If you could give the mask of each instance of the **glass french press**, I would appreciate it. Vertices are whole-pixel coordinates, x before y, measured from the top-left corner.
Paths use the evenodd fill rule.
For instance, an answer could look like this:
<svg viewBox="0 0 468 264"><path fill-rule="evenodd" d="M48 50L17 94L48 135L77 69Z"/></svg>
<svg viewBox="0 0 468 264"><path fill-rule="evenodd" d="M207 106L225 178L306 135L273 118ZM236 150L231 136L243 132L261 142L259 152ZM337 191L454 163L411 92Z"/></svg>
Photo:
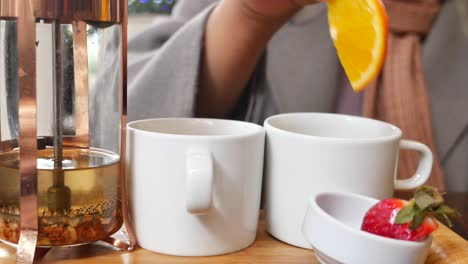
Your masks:
<svg viewBox="0 0 468 264"><path fill-rule="evenodd" d="M119 247L129 249L134 245L133 237L130 247L119 241L112 241L109 237L120 229L124 221L128 221L125 198L125 182L123 161L124 133L126 118L126 22L127 0L2 0L0 4L0 240L6 243L17 244L17 261L22 262L32 262L35 247L69 246L107 240Z"/></svg>

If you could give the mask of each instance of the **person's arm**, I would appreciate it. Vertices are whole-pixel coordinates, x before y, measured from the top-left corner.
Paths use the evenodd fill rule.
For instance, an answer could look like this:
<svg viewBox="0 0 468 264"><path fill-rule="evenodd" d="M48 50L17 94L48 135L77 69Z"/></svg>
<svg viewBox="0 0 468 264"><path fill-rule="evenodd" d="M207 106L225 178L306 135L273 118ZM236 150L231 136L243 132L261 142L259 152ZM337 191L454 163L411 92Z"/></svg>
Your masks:
<svg viewBox="0 0 468 264"><path fill-rule="evenodd" d="M128 64L127 68L128 76L127 80L128 90L128 121L169 117L194 117L195 97L199 86L201 57L203 48L206 23L218 0L178 0L171 15L158 17L156 21L150 25L146 29L130 38L128 42Z"/></svg>
<svg viewBox="0 0 468 264"><path fill-rule="evenodd" d="M223 0L213 11L206 24L204 53L201 68L200 84L197 96L196 111L197 116L221 118L230 113L239 99L252 73L268 42L275 32L295 13L304 5L319 2L315 0Z"/></svg>

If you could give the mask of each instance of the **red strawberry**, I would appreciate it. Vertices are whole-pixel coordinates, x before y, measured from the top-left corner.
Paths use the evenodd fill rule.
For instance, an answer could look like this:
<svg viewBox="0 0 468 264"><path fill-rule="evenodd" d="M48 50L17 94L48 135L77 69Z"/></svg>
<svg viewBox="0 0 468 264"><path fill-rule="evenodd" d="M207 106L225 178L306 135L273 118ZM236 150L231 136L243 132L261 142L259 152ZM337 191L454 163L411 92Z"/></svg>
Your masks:
<svg viewBox="0 0 468 264"><path fill-rule="evenodd" d="M369 209L364 218L361 228L363 230L381 236L403 240L416 241L423 240L439 226L432 216L437 215L442 216L451 225L448 217L458 215L456 211L443 204L443 199L436 189L429 187L421 187L415 193L415 197L408 202L399 199L393 198L386 199L381 201Z"/></svg>

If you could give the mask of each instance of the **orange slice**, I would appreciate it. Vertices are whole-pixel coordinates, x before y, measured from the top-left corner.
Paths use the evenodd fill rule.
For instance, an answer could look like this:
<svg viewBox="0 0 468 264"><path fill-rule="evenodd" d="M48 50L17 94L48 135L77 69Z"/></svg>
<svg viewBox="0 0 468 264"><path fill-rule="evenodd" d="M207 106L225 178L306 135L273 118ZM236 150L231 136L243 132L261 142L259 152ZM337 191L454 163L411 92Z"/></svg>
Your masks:
<svg viewBox="0 0 468 264"><path fill-rule="evenodd" d="M383 3L379 0L328 0L328 16L330 29L330 33L342 65L350 81L353 88L356 92L363 89L378 76L385 60L388 30L388 20Z"/></svg>

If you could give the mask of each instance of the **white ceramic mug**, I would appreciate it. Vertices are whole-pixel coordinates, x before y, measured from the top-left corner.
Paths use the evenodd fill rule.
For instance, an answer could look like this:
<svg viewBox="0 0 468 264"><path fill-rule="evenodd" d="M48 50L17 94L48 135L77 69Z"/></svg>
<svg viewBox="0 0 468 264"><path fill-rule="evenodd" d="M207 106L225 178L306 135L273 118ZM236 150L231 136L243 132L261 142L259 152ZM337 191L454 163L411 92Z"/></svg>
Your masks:
<svg viewBox="0 0 468 264"><path fill-rule="evenodd" d="M267 133L265 175L265 206L267 231L275 237L285 242L300 247L311 248L301 232L301 227L307 206L308 198L316 193L326 191L346 191L381 199L393 196L394 189L400 190L417 188L425 183L431 173L433 157L429 147L414 141L402 140L402 130L392 125L372 119L335 114L315 113L292 113L273 116L267 119L264 124ZM395 179L400 148L418 151L421 157L416 173L409 179L401 180Z"/></svg>
<svg viewBox="0 0 468 264"><path fill-rule="evenodd" d="M127 127L127 154L126 159L129 194L129 207L138 243L143 248L160 253L183 256L204 256L224 254L244 249L255 241L260 203L263 166L264 142L265 135L264 128L251 123L217 119L169 118L137 121L129 123Z"/></svg>

